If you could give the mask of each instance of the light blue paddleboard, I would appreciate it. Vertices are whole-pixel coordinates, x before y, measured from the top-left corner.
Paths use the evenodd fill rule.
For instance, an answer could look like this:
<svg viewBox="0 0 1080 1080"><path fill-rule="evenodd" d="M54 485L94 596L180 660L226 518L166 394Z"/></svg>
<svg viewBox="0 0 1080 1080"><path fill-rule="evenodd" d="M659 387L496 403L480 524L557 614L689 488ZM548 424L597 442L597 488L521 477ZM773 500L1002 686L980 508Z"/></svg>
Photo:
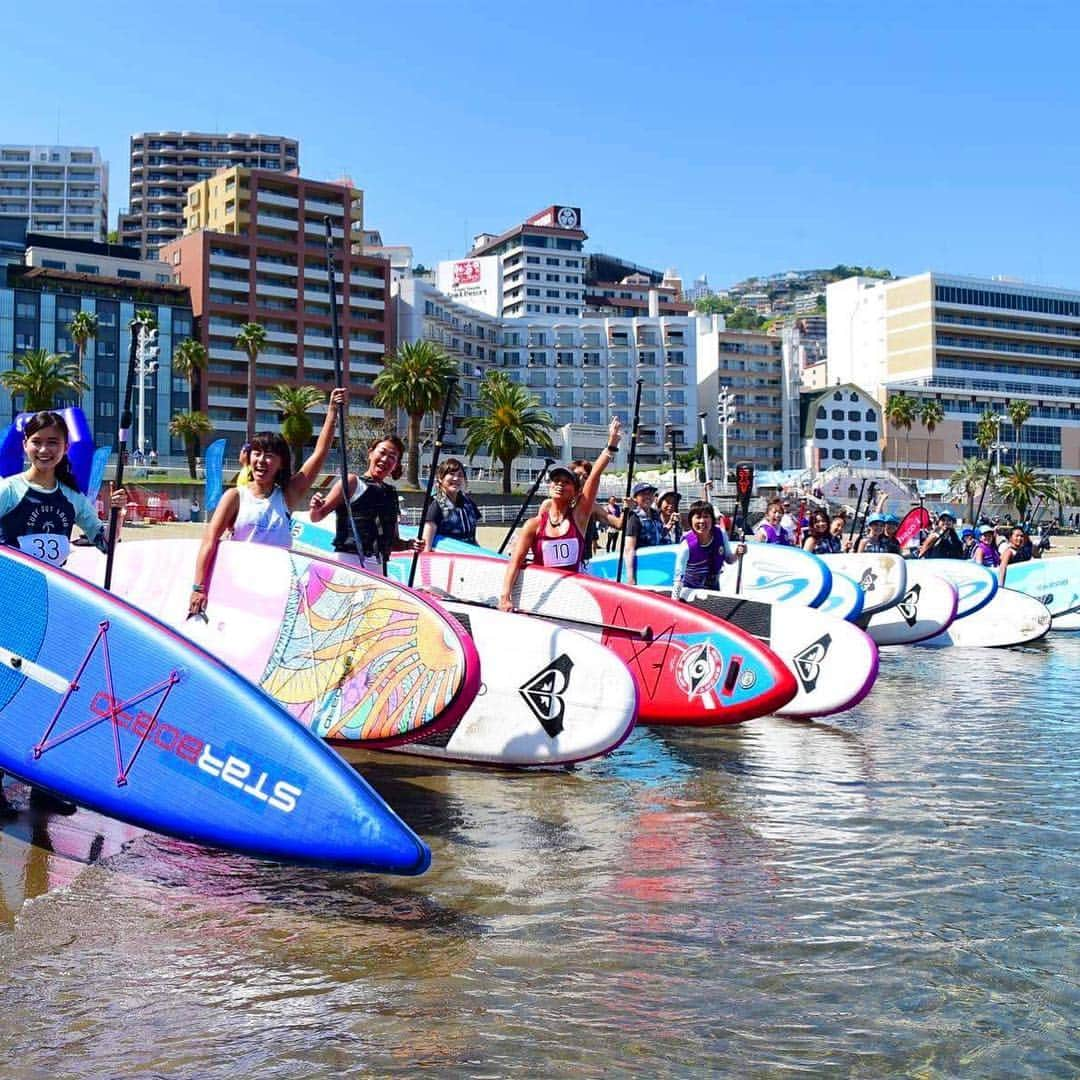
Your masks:
<svg viewBox="0 0 1080 1080"><path fill-rule="evenodd" d="M861 615L864 604L864 594L853 579L842 573L834 572L831 579L831 588L827 597L817 607L818 612L853 622Z"/></svg>
<svg viewBox="0 0 1080 1080"><path fill-rule="evenodd" d="M301 550L306 549L314 553L326 553L333 552L333 542L335 531L335 520L333 516L328 517L317 523L312 522L307 513L293 513L292 518L292 530L293 546ZM494 557L503 557L493 551L450 538L436 536L435 548L446 553L463 554L478 554ZM399 525L399 533L403 538L410 539L417 537L417 530L415 526Z"/></svg>
<svg viewBox="0 0 1080 1080"><path fill-rule="evenodd" d="M404 874L423 873L431 859L427 847L339 756L270 699L215 658L140 611L88 583L7 547L0 550L0 763L1 769L118 820L187 840L263 857Z"/></svg>
<svg viewBox="0 0 1080 1080"><path fill-rule="evenodd" d="M1058 618L1080 608L1080 556L1053 556L1034 560L1008 567L1006 573L1006 584L1008 588L1033 596L1046 605L1053 617Z"/></svg>
<svg viewBox="0 0 1080 1080"><path fill-rule="evenodd" d="M817 607L828 595L832 586L832 573L823 560L799 548L748 541L743 563L739 594L747 598L775 603L788 603ZM637 550L637 583L646 586L672 586L677 545L661 545ZM615 580L618 564L618 554L597 555L588 564L586 570L589 575L609 580ZM738 578L738 563L726 567L720 577L720 592L726 595L735 595Z"/></svg>

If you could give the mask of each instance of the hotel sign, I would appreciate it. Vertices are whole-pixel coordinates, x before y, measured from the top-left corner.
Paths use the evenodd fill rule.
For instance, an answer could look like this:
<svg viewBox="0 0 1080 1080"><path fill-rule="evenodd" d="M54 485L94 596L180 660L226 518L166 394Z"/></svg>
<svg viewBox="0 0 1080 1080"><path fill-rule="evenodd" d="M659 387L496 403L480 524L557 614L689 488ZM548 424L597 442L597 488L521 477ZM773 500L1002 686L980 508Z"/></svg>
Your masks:
<svg viewBox="0 0 1080 1080"><path fill-rule="evenodd" d="M497 256L482 257L440 262L437 269L437 288L450 298L491 316L500 316L502 312L502 272L501 259Z"/></svg>

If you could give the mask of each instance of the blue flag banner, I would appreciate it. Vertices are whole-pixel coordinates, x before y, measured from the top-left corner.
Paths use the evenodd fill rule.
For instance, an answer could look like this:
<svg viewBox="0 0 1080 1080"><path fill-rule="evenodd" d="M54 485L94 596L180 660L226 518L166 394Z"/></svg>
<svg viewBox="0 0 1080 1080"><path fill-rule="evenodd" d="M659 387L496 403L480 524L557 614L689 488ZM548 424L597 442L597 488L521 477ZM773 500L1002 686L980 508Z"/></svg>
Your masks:
<svg viewBox="0 0 1080 1080"><path fill-rule="evenodd" d="M86 493L87 497L91 502L95 500L100 489L108 459L112 451L111 446L99 447L95 452L92 459L90 473Z"/></svg>
<svg viewBox="0 0 1080 1080"><path fill-rule="evenodd" d="M204 458L205 466L205 489L204 504L208 517L216 507L223 493L223 470L224 458L227 440L223 439L217 439L207 447Z"/></svg>
<svg viewBox="0 0 1080 1080"><path fill-rule="evenodd" d="M87 420L82 410L76 406L57 410L65 422L68 432L68 448L67 455L80 489L85 493L88 483L95 446ZM16 416L15 423L4 430L0 450L0 476L10 476L24 469L23 430L26 423L35 413L23 412Z"/></svg>

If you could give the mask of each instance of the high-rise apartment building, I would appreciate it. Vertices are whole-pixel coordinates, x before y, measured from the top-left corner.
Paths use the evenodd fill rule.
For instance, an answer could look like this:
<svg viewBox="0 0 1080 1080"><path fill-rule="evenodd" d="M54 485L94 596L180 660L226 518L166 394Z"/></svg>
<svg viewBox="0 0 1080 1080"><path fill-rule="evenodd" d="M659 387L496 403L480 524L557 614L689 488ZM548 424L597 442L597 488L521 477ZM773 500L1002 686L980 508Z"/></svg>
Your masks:
<svg viewBox="0 0 1080 1080"><path fill-rule="evenodd" d="M487 256L499 256L502 265L503 301L502 313L509 317L524 317L536 315L580 316L584 308L585 258L582 247L587 235L580 227L580 208L553 205L533 215L523 223L499 235L481 234L476 237L468 258L475 259Z"/></svg>
<svg viewBox="0 0 1080 1080"><path fill-rule="evenodd" d="M932 398L941 404L946 418L931 433L918 423L900 436L900 455L913 459L907 466L916 474L947 476L960 459L979 455L975 433L981 416L988 412L997 419L1001 464L1020 462L1033 467L1075 475L1080 471L1080 292L1008 281L928 273L897 280L849 278L828 287L828 365L830 381L861 385L884 406L891 395L903 392L921 402ZM1030 417L1017 432L1009 420L1008 407L1019 400L1030 405ZM887 447L889 460L897 460L896 451ZM886 426L889 442L898 436Z"/></svg>
<svg viewBox="0 0 1080 1080"><path fill-rule="evenodd" d="M279 417L270 397L277 384L311 384L329 391L333 385L333 343L330 327L330 293L326 266L325 219L330 217L334 239L340 336L345 376L352 393L349 412L374 418L383 415L370 404L373 380L382 368L386 345L390 269L387 260L357 254L363 241L363 192L341 183L315 181L280 172L233 167L192 186L186 198L184 235L164 246L160 257L172 266L176 280L190 287L199 336L209 352L209 367L203 388L203 405L219 434L229 439L235 449L242 443L247 419L248 358L235 344L242 325L255 321L266 331L267 343L256 364L256 429L278 428Z"/></svg>
<svg viewBox="0 0 1080 1080"><path fill-rule="evenodd" d="M275 135L231 133L174 132L145 132L132 135L130 142L130 169L128 210L119 217L120 240L123 244L139 248L143 257L156 257L161 246L184 233L184 209L186 193L191 185L209 178L223 168L242 167L281 172L297 171L299 164L299 141Z"/></svg>
<svg viewBox="0 0 1080 1080"><path fill-rule="evenodd" d="M757 468L773 470L783 467L784 396L782 342L778 335L726 329L720 315L697 318L697 388L701 411L705 413L708 442L713 448L721 445L718 400L720 389L726 387L733 399L733 418L728 427L728 459L730 468L739 460L751 461Z"/></svg>
<svg viewBox="0 0 1080 1080"><path fill-rule="evenodd" d="M106 241L108 214L108 168L96 147L0 145L0 217L26 218L28 230L39 233L53 233L101 242Z"/></svg>

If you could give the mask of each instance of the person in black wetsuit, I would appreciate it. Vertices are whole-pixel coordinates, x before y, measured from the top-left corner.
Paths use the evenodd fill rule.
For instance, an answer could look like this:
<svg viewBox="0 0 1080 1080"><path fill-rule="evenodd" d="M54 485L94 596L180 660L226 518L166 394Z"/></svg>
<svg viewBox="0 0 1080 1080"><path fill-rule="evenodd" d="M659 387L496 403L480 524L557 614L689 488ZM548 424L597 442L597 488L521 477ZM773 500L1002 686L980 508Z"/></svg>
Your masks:
<svg viewBox="0 0 1080 1080"><path fill-rule="evenodd" d="M404 445L398 435L378 435L368 446L368 467L363 475L348 474L349 506L345 508L340 478L336 481L326 496L318 494L311 497L310 514L312 522L318 522L332 512L336 513L336 527L333 545L335 551L358 556L369 573L385 574L385 562L394 551L422 549L422 540L410 541L401 538L398 531L399 503L396 489L387 481L399 466L404 450ZM349 518L350 513L363 551L357 551Z"/></svg>
<svg viewBox="0 0 1080 1080"><path fill-rule="evenodd" d="M935 529L929 533L919 550L919 558L946 558L961 559L965 558L964 544L956 532L956 521L952 514L946 511L939 514Z"/></svg>
<svg viewBox="0 0 1080 1080"><path fill-rule="evenodd" d="M440 462L436 471L436 485L424 524L422 536L426 550L432 550L438 537L445 537L476 545L476 528L481 516L476 503L464 490L465 480L464 466L459 459L451 457Z"/></svg>

